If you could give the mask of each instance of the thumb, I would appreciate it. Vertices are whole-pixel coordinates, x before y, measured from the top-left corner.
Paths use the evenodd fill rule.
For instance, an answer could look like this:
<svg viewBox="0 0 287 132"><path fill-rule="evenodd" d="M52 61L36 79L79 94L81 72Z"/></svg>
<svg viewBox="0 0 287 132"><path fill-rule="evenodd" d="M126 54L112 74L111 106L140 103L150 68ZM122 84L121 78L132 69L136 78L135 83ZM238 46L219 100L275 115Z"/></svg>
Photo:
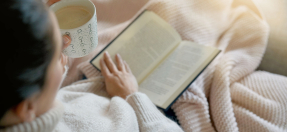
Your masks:
<svg viewBox="0 0 287 132"><path fill-rule="evenodd" d="M67 48L71 43L71 37L67 35L63 35L63 45L64 43L63 49Z"/></svg>

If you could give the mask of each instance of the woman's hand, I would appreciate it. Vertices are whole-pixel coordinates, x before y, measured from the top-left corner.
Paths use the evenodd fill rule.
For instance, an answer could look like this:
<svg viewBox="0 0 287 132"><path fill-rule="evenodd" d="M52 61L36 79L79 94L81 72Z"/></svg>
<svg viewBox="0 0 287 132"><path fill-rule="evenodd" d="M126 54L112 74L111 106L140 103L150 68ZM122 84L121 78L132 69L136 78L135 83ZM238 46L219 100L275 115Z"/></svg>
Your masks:
<svg viewBox="0 0 287 132"><path fill-rule="evenodd" d="M62 37L63 41L63 49L62 47L63 50L69 46L71 42L71 38L67 35L63 35ZM65 54L64 56L64 53L60 53L62 54L61 58L61 62L63 66L63 71L65 71L65 65L70 64L68 62L68 58Z"/></svg>
<svg viewBox="0 0 287 132"><path fill-rule="evenodd" d="M64 35L62 36L63 42L63 49L67 48L71 43L71 37L68 35Z"/></svg>
<svg viewBox="0 0 287 132"><path fill-rule="evenodd" d="M106 89L109 95L113 97L114 96L119 96L123 98L124 99L129 95L133 93L138 91L138 84L136 79L132 73L128 65L125 61L124 62L118 53L116 56L116 60L117 66L114 64L108 52L105 52L104 55L103 59L100 60L100 63L102 74L105 78Z"/></svg>

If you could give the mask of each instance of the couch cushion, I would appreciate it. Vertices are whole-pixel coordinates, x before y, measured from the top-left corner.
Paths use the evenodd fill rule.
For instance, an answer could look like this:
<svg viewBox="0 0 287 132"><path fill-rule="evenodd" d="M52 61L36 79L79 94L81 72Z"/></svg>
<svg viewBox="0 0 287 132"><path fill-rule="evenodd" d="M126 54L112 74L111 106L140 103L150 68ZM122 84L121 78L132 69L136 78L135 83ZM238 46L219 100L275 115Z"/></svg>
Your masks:
<svg viewBox="0 0 287 132"><path fill-rule="evenodd" d="M287 76L287 1L285 0L253 0L255 4L256 4L263 14L263 15L266 19L270 27L270 33L267 48L258 70L263 70Z"/></svg>

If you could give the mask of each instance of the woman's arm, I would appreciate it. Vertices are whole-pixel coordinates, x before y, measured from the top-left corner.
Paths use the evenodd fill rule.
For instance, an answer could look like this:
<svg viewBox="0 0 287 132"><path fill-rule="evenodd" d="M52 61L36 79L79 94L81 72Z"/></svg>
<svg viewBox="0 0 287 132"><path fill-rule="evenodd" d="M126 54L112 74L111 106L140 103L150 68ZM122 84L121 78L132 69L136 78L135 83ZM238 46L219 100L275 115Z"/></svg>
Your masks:
<svg viewBox="0 0 287 132"><path fill-rule="evenodd" d="M134 110L136 114L139 126L140 131L149 131L153 132L153 131L176 132L181 132L182 130L177 124L166 117L160 112L146 95L142 93L138 92L138 85L137 81L129 67L128 64L121 59L120 55L116 55L116 59L117 65L115 65L107 52L104 52L104 58L100 62L102 73L105 79L106 88L111 97L115 96L119 96L125 99L131 105Z"/></svg>
<svg viewBox="0 0 287 132"><path fill-rule="evenodd" d="M126 100L132 107L134 110L137 117L138 122L140 131L143 132L152 132L156 131L169 132L182 132L183 130L173 121L169 119L159 111L156 107L146 95L142 93L138 92L137 92L128 96Z"/></svg>

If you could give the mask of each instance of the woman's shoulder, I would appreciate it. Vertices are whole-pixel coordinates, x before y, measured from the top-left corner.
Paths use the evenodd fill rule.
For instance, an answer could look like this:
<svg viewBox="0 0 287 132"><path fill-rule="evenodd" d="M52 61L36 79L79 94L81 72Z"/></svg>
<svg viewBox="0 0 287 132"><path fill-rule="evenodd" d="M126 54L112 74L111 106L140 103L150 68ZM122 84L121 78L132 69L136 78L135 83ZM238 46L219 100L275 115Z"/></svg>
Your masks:
<svg viewBox="0 0 287 132"><path fill-rule="evenodd" d="M104 98L109 100L110 98L105 88L104 78L102 77L93 77L95 78L91 78L83 80L78 81L70 85L64 87L60 89L57 95L57 99L61 100L61 98L68 97L70 97L71 99L75 99L70 96L78 96L76 97L85 96L91 96L95 98Z"/></svg>

